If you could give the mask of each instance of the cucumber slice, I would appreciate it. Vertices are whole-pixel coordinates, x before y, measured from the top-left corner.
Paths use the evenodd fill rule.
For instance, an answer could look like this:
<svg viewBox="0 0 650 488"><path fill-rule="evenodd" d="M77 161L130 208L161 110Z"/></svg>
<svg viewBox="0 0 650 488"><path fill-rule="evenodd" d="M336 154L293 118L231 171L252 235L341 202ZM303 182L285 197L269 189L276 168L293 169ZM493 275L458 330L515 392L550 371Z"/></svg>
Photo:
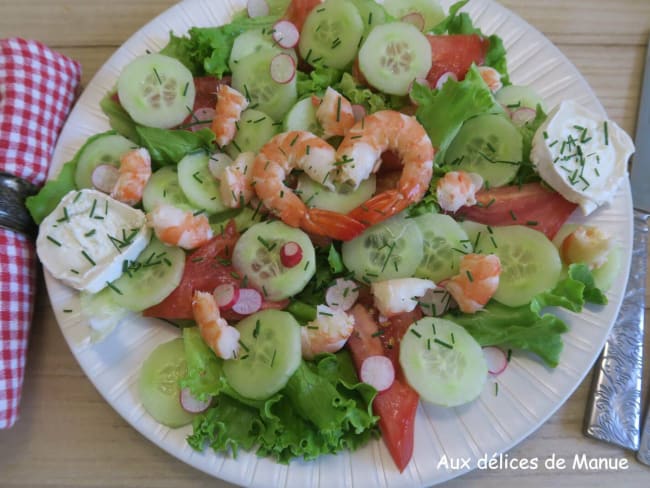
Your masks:
<svg viewBox="0 0 650 488"><path fill-rule="evenodd" d="M364 23L357 8L351 3L345 0L327 0L312 10L306 19L301 32L299 44L299 51L304 60L314 66L320 66L344 69L354 60L364 32Z"/></svg>
<svg viewBox="0 0 650 488"><path fill-rule="evenodd" d="M393 22L375 27L369 34L360 49L358 57L360 70L371 85L381 91L395 95L406 95L414 79L425 78L432 66L432 56L431 47L425 35L413 25L405 22Z"/></svg>
<svg viewBox="0 0 650 488"><path fill-rule="evenodd" d="M153 173L144 189L142 201L144 209L148 212L152 212L159 204L168 204L181 209L194 211L199 210L190 203L181 188L178 179L177 169L169 166L164 167Z"/></svg>
<svg viewBox="0 0 650 488"><path fill-rule="evenodd" d="M546 111L545 103L541 96L530 86L507 85L500 89L495 95L496 100L503 105L512 110L522 107L536 109L537 105L541 105L542 109Z"/></svg>
<svg viewBox="0 0 650 488"><path fill-rule="evenodd" d="M362 38L365 39L369 33L375 26L385 24L389 19L386 10L378 3L374 0L352 0L352 2L358 10L364 25L364 29Z"/></svg>
<svg viewBox="0 0 650 488"><path fill-rule="evenodd" d="M311 132L318 136L322 136L323 131L316 117L316 109L312 102L311 97L307 97L297 102L290 110L285 118L283 126L284 131L291 131L298 130Z"/></svg>
<svg viewBox="0 0 650 488"><path fill-rule="evenodd" d="M478 173L490 187L502 186L512 181L519 170L523 154L523 144L522 135L512 123L501 115L485 114L466 121L451 143L445 155L445 162L456 170Z"/></svg>
<svg viewBox="0 0 650 488"><path fill-rule="evenodd" d="M477 222L468 220L463 220L465 221L459 222L459 224L467 234L470 243L477 243L478 245L477 236L478 238L485 233L489 233L488 226Z"/></svg>
<svg viewBox="0 0 650 488"><path fill-rule="evenodd" d="M304 173L299 176L296 191L300 197L308 206L329 210L340 213L346 214L372 197L376 189L376 176L372 175L361 183L357 189L348 193L340 193L331 191L312 179Z"/></svg>
<svg viewBox="0 0 650 488"><path fill-rule="evenodd" d="M136 261L128 263L128 269L116 280L109 285L114 302L118 305L132 311L138 312L157 304L166 298L180 284L185 264L185 254L181 248L167 246L154 238L142 252Z"/></svg>
<svg viewBox="0 0 650 488"><path fill-rule="evenodd" d="M442 214L425 214L413 219L422 233L424 245L423 250L423 258L415 272L416 277L428 279L437 282L458 274L460 260L463 255L471 251L472 247L467 234L461 226L449 216Z"/></svg>
<svg viewBox="0 0 650 488"><path fill-rule="evenodd" d="M235 246L232 258L233 264L240 274L247 277L248 281L262 292L265 298L273 301L285 299L302 291L315 272L315 251L312 243L308 236L302 230L290 227L280 221L270 221L254 225L250 228L240 237ZM280 253L282 246L288 242L296 242L302 249L302 260L296 265L289 268L282 264Z"/></svg>
<svg viewBox="0 0 650 488"><path fill-rule="evenodd" d="M492 232L481 233L476 246L477 252L488 254L493 253L500 258L502 270L499 280L499 286L493 298L503 304L512 307L520 306L529 303L536 294L554 287L560 278L562 265L558 250L544 234L524 226L503 226L491 228Z"/></svg>
<svg viewBox="0 0 650 488"><path fill-rule="evenodd" d="M224 211L229 209L222 202L220 194L220 184L214 177L209 168L209 155L203 151L199 151L186 155L178 164L178 181L181 189L191 204L201 209L205 210L208 214L212 214Z"/></svg>
<svg viewBox="0 0 650 488"><path fill-rule="evenodd" d="M252 109L248 109L243 112L238 123L238 129L235 137L231 143L224 148L227 154L234 159L242 152L251 152L258 153L262 146L268 142L271 138L279 132L279 123L275 122L270 116L263 112Z"/></svg>
<svg viewBox="0 0 650 488"><path fill-rule="evenodd" d="M75 173L75 184L77 189L90 188L94 188L92 181L92 174L95 168L100 165L108 164L118 168L121 156L131 150L138 147L132 141L112 131L103 134L99 134L88 141L79 155L77 161Z"/></svg>
<svg viewBox="0 0 650 488"><path fill-rule="evenodd" d="M139 388L140 398L145 409L156 421L173 429L190 423L195 416L182 408L180 401L180 390L179 381L188 374L183 339L179 338L159 345L142 364L139 380Z"/></svg>
<svg viewBox="0 0 650 488"><path fill-rule="evenodd" d="M356 238L342 243L342 258L345 265L354 275L357 280L368 283L396 278L411 277L422 260L423 254L423 237L417 225L410 219L406 219L402 213L369 228Z"/></svg>
<svg viewBox="0 0 650 488"><path fill-rule="evenodd" d="M117 84L120 103L134 121L142 125L159 128L171 128L183 122L191 111L195 100L195 89L192 74L181 62L173 58L159 54L149 54L136 58L123 69Z"/></svg>
<svg viewBox="0 0 650 488"><path fill-rule="evenodd" d="M423 31L427 32L432 29L443 20L446 16L444 11L440 4L435 0L385 0L383 3L384 7L389 14L398 19L412 13L419 13L422 17L424 21L424 26Z"/></svg>
<svg viewBox="0 0 650 488"><path fill-rule="evenodd" d="M296 76L289 82L281 84L272 79L270 67L272 59L278 54L278 50L262 50L241 59L232 69L232 86L241 93L244 93L249 100L251 109L257 109L267 114L276 121L281 121L284 116L295 102L297 98Z"/></svg>
<svg viewBox="0 0 650 488"><path fill-rule="evenodd" d="M224 361L223 371L230 386L242 396L252 399L266 399L283 388L300 365L301 355L300 325L290 313L276 310L265 310L242 319L237 326L240 333L240 350L238 359Z"/></svg>
<svg viewBox="0 0 650 488"><path fill-rule="evenodd" d="M286 49L280 48L272 37L271 33L261 29L254 29L244 32L236 37L233 43L229 60L229 64L231 71L238 64L240 60L251 54L257 53L262 50L274 50L278 53L283 52L290 55L297 62L297 55L294 49Z"/></svg>
<svg viewBox="0 0 650 488"><path fill-rule="evenodd" d="M446 407L458 406L472 401L480 395L487 378L488 369L482 349L476 340L461 326L448 320L430 317L425 317L413 323L401 339L399 361L408 382L420 395L426 401Z"/></svg>

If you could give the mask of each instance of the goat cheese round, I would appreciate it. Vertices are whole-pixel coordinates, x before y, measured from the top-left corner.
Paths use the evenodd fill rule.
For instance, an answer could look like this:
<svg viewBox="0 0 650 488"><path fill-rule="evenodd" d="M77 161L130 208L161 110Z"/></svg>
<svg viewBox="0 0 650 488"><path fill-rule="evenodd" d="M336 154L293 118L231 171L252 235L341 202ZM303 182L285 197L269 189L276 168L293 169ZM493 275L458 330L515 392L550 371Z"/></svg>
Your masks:
<svg viewBox="0 0 650 488"><path fill-rule="evenodd" d="M545 182L568 200L579 205L585 215L589 215L598 207L612 200L618 188L627 176L628 159L634 151L634 145L629 135L614 122L598 116L573 101L565 101L552 110L545 122L536 132L532 142L531 160L540 176Z"/></svg>

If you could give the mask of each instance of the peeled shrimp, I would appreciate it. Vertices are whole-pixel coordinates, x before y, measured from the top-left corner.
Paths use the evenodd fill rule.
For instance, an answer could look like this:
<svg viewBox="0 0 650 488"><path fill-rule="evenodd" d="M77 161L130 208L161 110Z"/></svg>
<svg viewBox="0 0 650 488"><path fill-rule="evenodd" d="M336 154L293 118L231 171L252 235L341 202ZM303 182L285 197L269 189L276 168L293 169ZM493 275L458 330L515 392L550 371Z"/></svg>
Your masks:
<svg viewBox="0 0 650 488"><path fill-rule="evenodd" d="M120 158L119 175L117 180L110 194L112 198L129 205L136 205L142 198L144 188L152 174L150 153L144 148L137 148L126 153Z"/></svg>
<svg viewBox="0 0 650 488"><path fill-rule="evenodd" d="M503 86L501 79L501 74L495 69L491 67L487 66L482 66L477 69L483 80L487 85L488 87L493 93L499 91Z"/></svg>
<svg viewBox="0 0 650 488"><path fill-rule="evenodd" d="M467 313L474 313L483 308L496 291L498 287L501 268L499 257L495 255L468 254L461 257L459 274L451 278L445 283L445 287L457 303L461 311Z"/></svg>
<svg viewBox="0 0 650 488"><path fill-rule="evenodd" d="M383 316L388 317L401 313L410 312L414 310L418 304L418 298L426 294L428 290L434 290L436 285L430 280L415 278L399 278L395 279L387 280L372 283L371 288L375 306Z"/></svg>
<svg viewBox="0 0 650 488"><path fill-rule="evenodd" d="M186 211L170 205L163 204L156 207L152 212L147 215L148 223L153 228L155 233L159 240L167 244L181 247L185 249L194 249L206 243L214 236L206 214L195 215L192 211Z"/></svg>
<svg viewBox="0 0 650 488"><path fill-rule="evenodd" d="M476 200L475 195L481 188L483 184L483 179L479 174L462 171L453 171L445 174L445 176L438 181L436 191L438 203L443 210L450 212L455 212L463 206L470 206L476 204Z"/></svg>
<svg viewBox="0 0 650 488"><path fill-rule="evenodd" d="M345 344L352 333L354 326L354 317L339 309L334 309L324 305L317 306L317 315L316 319L310 322L305 326L301 328L301 334L302 354L305 359L311 359L317 355L323 353L334 353L341 349Z"/></svg>
<svg viewBox="0 0 650 488"><path fill-rule="evenodd" d="M239 208L250 202L254 195L253 180L253 165L256 155L252 152L245 152L239 154L235 160L229 165L224 167L218 177L220 181L220 191L222 202L227 206L231 208Z"/></svg>
<svg viewBox="0 0 650 488"><path fill-rule="evenodd" d="M333 88L328 87L322 99L315 96L312 97L312 101L317 108L316 113L316 118L321 125L324 131L323 137L326 139L333 136L344 136L347 132L355 123L355 119L351 103Z"/></svg>
<svg viewBox="0 0 650 488"><path fill-rule="evenodd" d="M341 240L350 240L365 230L365 226L358 221L345 215L322 209L310 208L285 184L285 180L293 169L300 169L313 179L328 187L333 185L328 181L333 167L335 151L327 142L311 133L304 131L293 131L276 135L262 147L253 164L253 183L255 191L265 207L290 226L299 227L308 232Z"/></svg>
<svg viewBox="0 0 650 488"><path fill-rule="evenodd" d="M403 210L410 205L421 200L428 189L432 175L434 151L431 141L422 125L414 118L395 111L386 110L377 112L356 123L347 133L338 150L335 164L337 168L333 177L335 183L338 187L356 189L360 183L378 170L382 162L381 155L386 151L394 151L402 162L402 173L395 189L390 189L376 195L348 214L352 218L368 224L378 223Z"/></svg>
<svg viewBox="0 0 650 488"><path fill-rule="evenodd" d="M215 115L212 122L211 129L215 134L217 143L221 148L233 141L237 131L237 125L242 113L248 106L248 101L244 95L228 85L224 84L219 84L216 89L217 101L215 108Z"/></svg>
<svg viewBox="0 0 650 488"><path fill-rule="evenodd" d="M192 309L194 319L197 323L201 336L206 344L213 350L218 357L225 359L231 359L236 358L239 350L239 343L240 333L236 328L231 326L221 317L219 309L213 294L196 290L193 295L192 300Z"/></svg>

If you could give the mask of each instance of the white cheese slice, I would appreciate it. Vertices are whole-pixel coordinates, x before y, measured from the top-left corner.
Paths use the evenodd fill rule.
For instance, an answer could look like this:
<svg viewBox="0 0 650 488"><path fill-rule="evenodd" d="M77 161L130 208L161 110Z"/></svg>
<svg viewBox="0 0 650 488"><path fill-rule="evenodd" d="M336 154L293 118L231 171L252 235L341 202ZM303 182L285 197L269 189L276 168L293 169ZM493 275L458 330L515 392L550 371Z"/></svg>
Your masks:
<svg viewBox="0 0 650 488"><path fill-rule="evenodd" d="M109 196L95 190L85 189L78 191L71 191L65 196L53 212L44 219L40 226L36 243L38 256L46 269L56 278L76 289L96 293L121 275L124 260L134 261L149 242L150 230L146 225L146 218L143 212L115 200Z"/></svg>
<svg viewBox="0 0 650 488"><path fill-rule="evenodd" d="M586 216L600 206L611 201L620 185L627 176L628 159L634 151L634 145L629 135L614 122L595 115L573 101L565 101L552 110L544 124L538 129L533 139L531 159L542 179L567 199L579 205Z"/></svg>

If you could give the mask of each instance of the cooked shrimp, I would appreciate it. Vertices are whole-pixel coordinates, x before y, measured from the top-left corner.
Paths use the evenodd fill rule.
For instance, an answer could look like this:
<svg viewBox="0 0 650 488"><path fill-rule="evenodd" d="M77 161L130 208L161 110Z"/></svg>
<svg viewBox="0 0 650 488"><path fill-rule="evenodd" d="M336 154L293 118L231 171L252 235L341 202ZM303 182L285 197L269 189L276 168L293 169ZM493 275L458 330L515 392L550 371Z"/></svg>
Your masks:
<svg viewBox="0 0 650 488"><path fill-rule="evenodd" d="M453 171L448 173L438 181L436 191L438 203L443 210L450 212L455 212L463 206L470 206L476 204L475 194L480 190L483 184L483 179L479 174L462 171Z"/></svg>
<svg viewBox="0 0 650 488"><path fill-rule="evenodd" d="M580 226L564 239L560 248L560 253L563 260L566 264L579 263L577 262L585 263L592 270L600 267L606 263L609 253L612 249L614 244L612 238L597 227L589 226Z"/></svg>
<svg viewBox="0 0 650 488"><path fill-rule="evenodd" d="M152 212L147 215L148 223L153 228L155 233L159 240L167 244L181 247L185 249L193 249L201 246L211 239L213 235L207 216L204 214L195 215L192 211L186 211L170 205L163 204L156 207Z"/></svg>
<svg viewBox="0 0 650 488"><path fill-rule="evenodd" d="M239 350L239 344L240 332L234 327L229 325L221 316L220 311L212 293L195 290L192 299L192 309L194 319L197 323L201 336L206 344L213 350L218 357L225 359L231 359L236 358Z"/></svg>
<svg viewBox="0 0 650 488"><path fill-rule="evenodd" d="M333 309L325 305L319 305L317 308L317 318L301 328L302 355L306 359L310 359L319 354L336 352L343 347L352 333L354 328L354 317L339 309Z"/></svg>
<svg viewBox="0 0 650 488"><path fill-rule="evenodd" d="M312 101L317 108L316 113L316 118L321 125L324 131L323 138L329 138L333 136L344 136L347 132L355 123L355 119L351 103L333 88L328 87L322 99L312 95Z"/></svg>
<svg viewBox="0 0 650 488"><path fill-rule="evenodd" d="M498 256L492 255L469 254L463 256L460 262L460 270L459 274L451 278L445 283L445 287L457 303L461 311L467 313L474 313L483 308L496 291L498 287L501 270L501 265Z"/></svg>
<svg viewBox="0 0 650 488"><path fill-rule="evenodd" d="M235 137L237 130L237 122L239 121L241 114L248 106L248 101L244 95L228 85L224 84L219 84L216 89L217 101L215 108L215 115L213 119L211 129L215 134L217 144L222 147L230 143Z"/></svg>
<svg viewBox="0 0 650 488"><path fill-rule="evenodd" d="M415 278L398 278L396 279L387 280L372 283L371 288L375 306L383 316L388 317L401 313L413 311L418 304L418 298L426 294L427 291L435 289L436 285L430 280Z"/></svg>
<svg viewBox="0 0 650 488"><path fill-rule="evenodd" d="M110 194L112 198L129 205L136 205L142 198L144 188L152 174L150 155L146 148L137 148L126 153L120 158L119 175L117 180Z"/></svg>
<svg viewBox="0 0 650 488"><path fill-rule="evenodd" d="M242 207L250 201L254 195L254 191L252 183L253 179L253 165L256 155L252 152L245 152L239 154L235 160L229 165L224 167L219 175L221 199L225 205L231 208L237 208Z"/></svg>
<svg viewBox="0 0 650 488"><path fill-rule="evenodd" d="M432 175L434 151L432 144L424 128L414 118L395 111L386 110L377 112L356 123L347 133L338 150L335 164L337 168L333 178L338 187L356 189L360 183L378 170L382 163L381 155L386 151L394 151L402 162L402 172L396 188L378 194L347 215L363 223L374 224L384 220L422 199L429 186Z"/></svg>
<svg viewBox="0 0 650 488"><path fill-rule="evenodd" d="M503 84L501 80L501 74L495 69L491 67L487 66L480 66L478 70L482 78L492 92L496 92L502 88Z"/></svg>
<svg viewBox="0 0 650 488"><path fill-rule="evenodd" d="M294 227L299 227L310 233L327 236L340 240L350 240L365 230L365 226L358 221L345 215L330 211L309 207L285 184L285 180L293 169L300 169L313 179L333 189L332 184L328 181L332 170L335 154L335 149L322 139L309 132L301 131L292 131L276 135L262 147L253 165L253 185L258 196L266 207L288 225Z"/></svg>

